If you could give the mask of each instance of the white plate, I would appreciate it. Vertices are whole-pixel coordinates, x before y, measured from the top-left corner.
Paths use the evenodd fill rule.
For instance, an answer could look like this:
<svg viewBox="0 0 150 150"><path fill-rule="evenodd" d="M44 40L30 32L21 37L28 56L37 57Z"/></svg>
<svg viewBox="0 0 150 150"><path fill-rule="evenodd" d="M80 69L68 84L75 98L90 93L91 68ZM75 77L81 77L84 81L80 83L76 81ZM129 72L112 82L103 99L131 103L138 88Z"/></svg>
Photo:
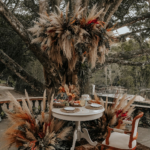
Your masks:
<svg viewBox="0 0 150 150"><path fill-rule="evenodd" d="M74 103L74 105L79 105L79 103Z"/></svg>
<svg viewBox="0 0 150 150"><path fill-rule="evenodd" d="M94 103L92 103L91 106L94 107L98 107L102 106L102 105Z"/></svg>
<svg viewBox="0 0 150 150"><path fill-rule="evenodd" d="M70 111L74 110L76 108L70 107L66 107L63 109Z"/></svg>

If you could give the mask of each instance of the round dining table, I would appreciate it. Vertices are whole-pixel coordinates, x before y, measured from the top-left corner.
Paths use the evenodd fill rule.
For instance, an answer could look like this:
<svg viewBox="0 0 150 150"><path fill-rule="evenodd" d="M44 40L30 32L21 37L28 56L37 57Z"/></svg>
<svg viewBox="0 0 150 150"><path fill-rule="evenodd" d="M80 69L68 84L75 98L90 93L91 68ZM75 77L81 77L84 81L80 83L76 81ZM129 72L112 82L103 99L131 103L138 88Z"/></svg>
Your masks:
<svg viewBox="0 0 150 150"><path fill-rule="evenodd" d="M97 141L93 142L90 137L87 129L85 128L84 127L81 131L81 127L80 122L83 121L89 121L97 119L101 117L105 109L104 108L97 110L86 109L85 107L77 107L81 110L80 111L73 113L68 113L62 112L60 108L53 108L52 111L52 115L56 118L63 120L70 121L75 121L76 126L75 129L74 133L72 146L70 150L74 150L75 148L76 141L80 141L81 138L83 138L87 140L90 145L96 146L97 145Z"/></svg>

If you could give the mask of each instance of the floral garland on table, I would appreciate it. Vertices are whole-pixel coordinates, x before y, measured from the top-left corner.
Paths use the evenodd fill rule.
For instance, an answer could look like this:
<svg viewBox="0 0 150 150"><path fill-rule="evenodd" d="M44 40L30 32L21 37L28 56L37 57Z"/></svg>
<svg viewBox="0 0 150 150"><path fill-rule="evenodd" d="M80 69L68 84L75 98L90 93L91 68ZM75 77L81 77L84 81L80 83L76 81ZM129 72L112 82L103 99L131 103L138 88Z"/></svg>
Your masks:
<svg viewBox="0 0 150 150"><path fill-rule="evenodd" d="M72 129L72 127L67 127L60 131L64 123L63 121L60 121L53 118L51 113L53 102L53 96L51 103L49 107L49 112L45 114L46 102L46 91L44 92L43 101L43 109L41 113L41 115L37 116L33 114L32 107L27 92L25 92L26 94L27 104L25 100L26 99L22 99L22 108L21 106L17 100L15 99L11 93L8 93L9 96L14 106L13 111L10 112L7 108L3 106L3 110L7 115L9 119L12 123L12 126L8 129L7 129L3 138L4 142L6 142L6 147L8 148L12 146L13 144L21 150L40 150L38 149L47 150L55 150L59 145L59 141L64 140L66 140L66 136L69 134Z"/></svg>
<svg viewBox="0 0 150 150"><path fill-rule="evenodd" d="M46 14L40 14L39 20L34 22L35 23L34 27L30 28L29 31L36 37L32 41L32 43L40 43L42 50L46 52L51 60L59 65L62 65L62 59L65 55L68 61L68 66L70 70L73 70L79 58L82 58L82 64L86 57L93 67L94 67L97 60L101 63L105 63L105 55L107 55L110 48L110 44L116 39L113 35L112 29L105 29L104 26L105 22L100 20L100 16L103 12L103 8L100 12L95 4L88 14L89 15L84 17L83 12L85 8L79 6L71 16L69 10L69 2L64 13L56 6L58 13L53 12L49 14L45 13Z"/></svg>

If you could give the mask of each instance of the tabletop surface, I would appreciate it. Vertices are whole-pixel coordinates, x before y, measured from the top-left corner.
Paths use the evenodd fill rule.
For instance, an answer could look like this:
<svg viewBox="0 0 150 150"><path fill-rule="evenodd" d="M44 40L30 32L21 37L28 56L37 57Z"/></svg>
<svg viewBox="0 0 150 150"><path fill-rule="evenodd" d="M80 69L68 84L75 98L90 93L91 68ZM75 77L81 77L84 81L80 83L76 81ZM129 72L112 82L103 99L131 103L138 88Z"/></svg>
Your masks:
<svg viewBox="0 0 150 150"><path fill-rule="evenodd" d="M73 116L86 116L95 115L103 112L104 110L104 108L99 110L93 110L87 109L84 107L77 107L81 110L79 112L73 113L68 113L62 112L60 109L62 108L54 108L53 107L52 112L60 115Z"/></svg>

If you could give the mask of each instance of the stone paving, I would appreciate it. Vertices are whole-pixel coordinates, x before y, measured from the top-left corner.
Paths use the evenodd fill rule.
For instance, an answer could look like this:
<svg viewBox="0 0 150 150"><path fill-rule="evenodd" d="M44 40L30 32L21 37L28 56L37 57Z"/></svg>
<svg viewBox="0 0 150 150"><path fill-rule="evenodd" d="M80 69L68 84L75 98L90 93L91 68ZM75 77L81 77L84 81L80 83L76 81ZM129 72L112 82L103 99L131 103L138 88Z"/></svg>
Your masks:
<svg viewBox="0 0 150 150"><path fill-rule="evenodd" d="M150 148L150 128L143 128L139 127L138 130L138 137L137 142L139 142L141 144L146 146ZM7 119L3 119L0 123L0 136L1 138L7 128L11 125L9 120ZM3 150L4 150L3 146L5 145L1 140L0 143L0 149ZM10 150L15 150L17 149L12 147Z"/></svg>
<svg viewBox="0 0 150 150"><path fill-rule="evenodd" d="M137 142L141 143L141 144L146 146L150 148L150 128L143 128L139 127L138 130L138 137Z"/></svg>

